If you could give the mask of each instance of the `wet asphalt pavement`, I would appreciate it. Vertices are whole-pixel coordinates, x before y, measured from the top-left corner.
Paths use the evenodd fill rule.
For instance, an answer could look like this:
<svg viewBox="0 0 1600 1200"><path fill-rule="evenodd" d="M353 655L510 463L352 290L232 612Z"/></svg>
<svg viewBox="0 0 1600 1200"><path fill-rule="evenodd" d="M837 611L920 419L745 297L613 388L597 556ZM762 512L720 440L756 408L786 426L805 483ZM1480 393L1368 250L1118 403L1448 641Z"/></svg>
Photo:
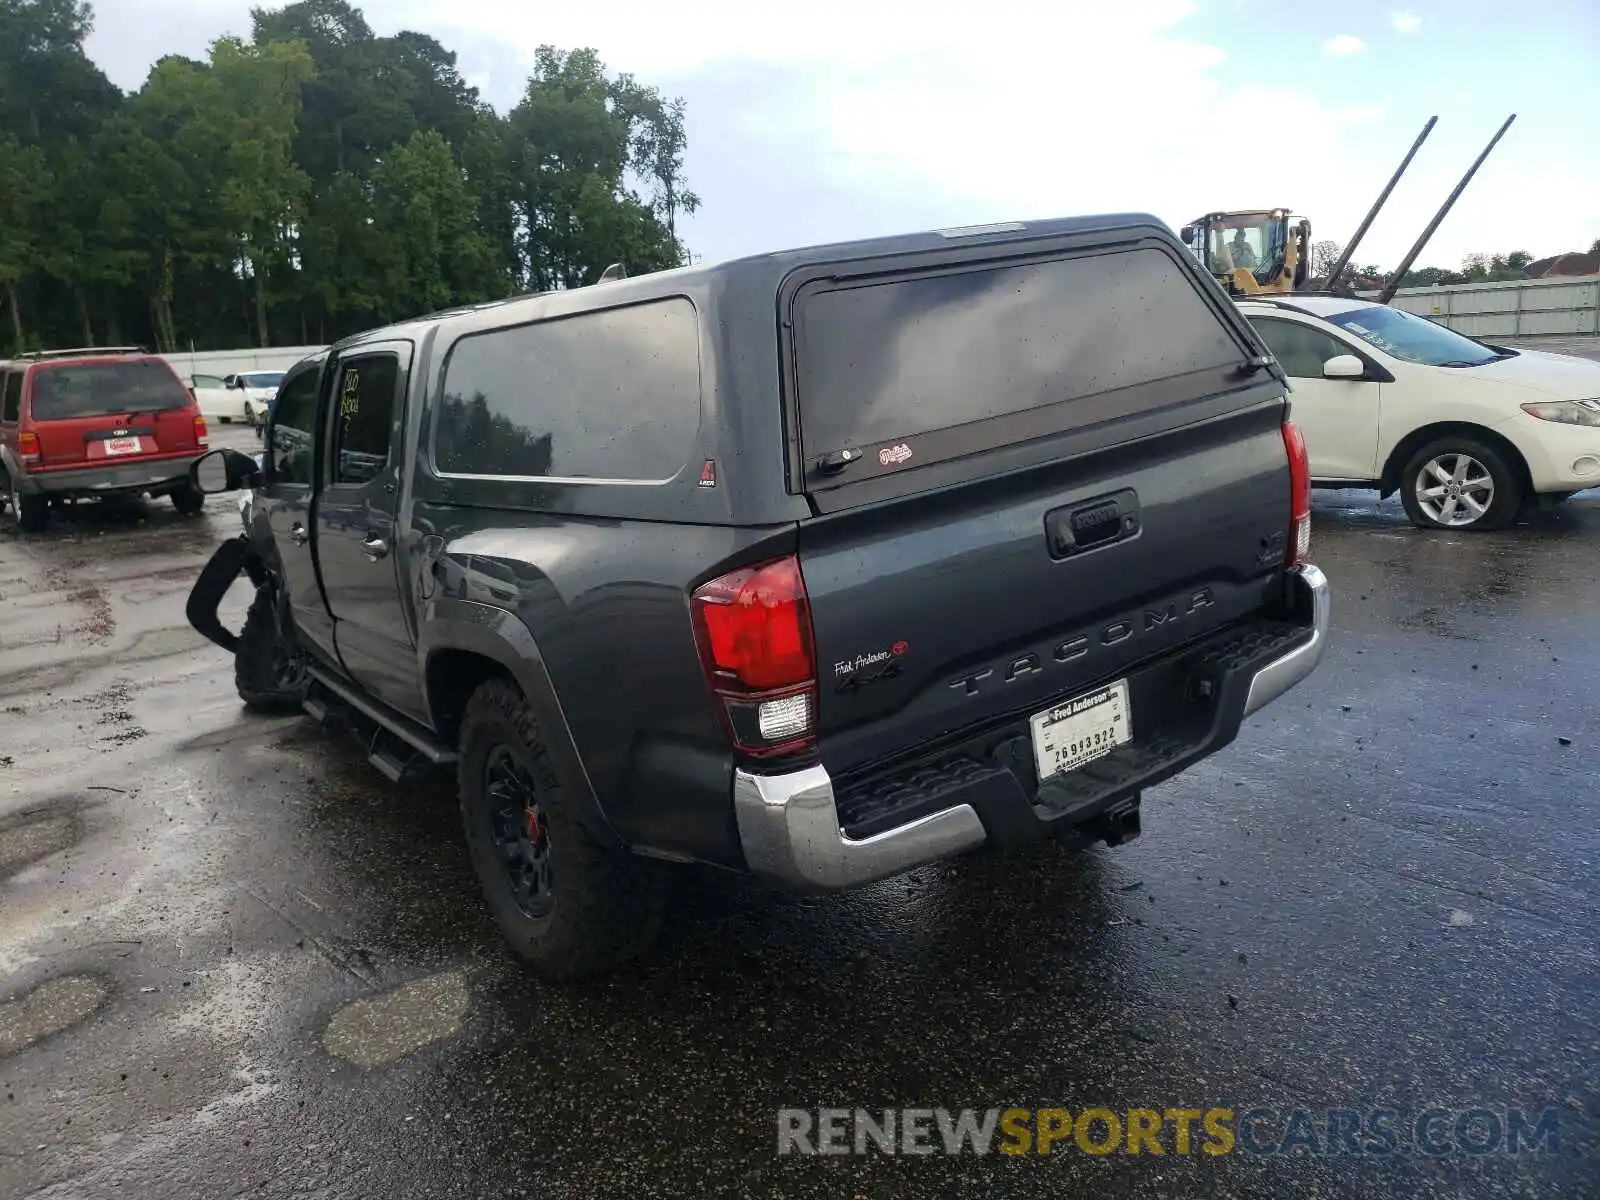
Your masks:
<svg viewBox="0 0 1600 1200"><path fill-rule="evenodd" d="M1598 855L1600 494L1496 536L1428 535L1408 526L1397 503L1327 492L1315 504L1314 556L1336 586L1334 640L1313 678L1250 722L1235 746L1146 796L1141 840L1076 855L1056 848L917 872L849 897L795 902L701 875L685 876L677 912L651 959L617 977L566 991L535 982L502 951L461 849L449 778L387 785L356 749L298 719L248 716L233 693L230 662L183 624L182 601L205 556L238 526L231 497L183 519L164 501L126 512L87 510L35 537L0 522L0 1197L844 1195L1582 1196L1600 1194ZM1068 1144L1053 1157L777 1157L778 1107L1272 1108L1256 1140L1281 1137L1288 1109L1557 1109L1557 1153L1424 1156L1088 1155Z"/></svg>

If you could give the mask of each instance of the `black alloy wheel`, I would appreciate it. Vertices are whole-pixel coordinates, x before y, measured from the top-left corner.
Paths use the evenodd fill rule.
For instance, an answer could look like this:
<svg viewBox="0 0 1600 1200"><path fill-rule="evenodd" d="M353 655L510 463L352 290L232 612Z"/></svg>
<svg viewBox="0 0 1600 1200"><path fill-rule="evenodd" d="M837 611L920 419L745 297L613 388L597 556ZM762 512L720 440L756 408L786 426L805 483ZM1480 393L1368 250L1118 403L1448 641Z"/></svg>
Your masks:
<svg viewBox="0 0 1600 1200"><path fill-rule="evenodd" d="M543 814L531 772L512 747L502 743L492 747L485 760L483 787L488 804L492 839L516 905L528 917L536 919L547 917L554 905L550 828Z"/></svg>

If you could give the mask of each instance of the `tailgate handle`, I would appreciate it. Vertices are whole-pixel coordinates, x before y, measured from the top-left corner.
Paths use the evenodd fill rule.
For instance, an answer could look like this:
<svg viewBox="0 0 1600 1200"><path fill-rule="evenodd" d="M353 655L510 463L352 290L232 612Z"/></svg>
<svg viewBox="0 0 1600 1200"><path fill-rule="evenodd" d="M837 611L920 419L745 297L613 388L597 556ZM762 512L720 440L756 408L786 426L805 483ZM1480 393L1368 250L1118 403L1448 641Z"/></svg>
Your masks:
<svg viewBox="0 0 1600 1200"><path fill-rule="evenodd" d="M1140 528L1138 499L1134 489L1124 489L1046 513L1045 520L1046 534L1051 558L1061 559L1093 549L1112 545L1137 535Z"/></svg>

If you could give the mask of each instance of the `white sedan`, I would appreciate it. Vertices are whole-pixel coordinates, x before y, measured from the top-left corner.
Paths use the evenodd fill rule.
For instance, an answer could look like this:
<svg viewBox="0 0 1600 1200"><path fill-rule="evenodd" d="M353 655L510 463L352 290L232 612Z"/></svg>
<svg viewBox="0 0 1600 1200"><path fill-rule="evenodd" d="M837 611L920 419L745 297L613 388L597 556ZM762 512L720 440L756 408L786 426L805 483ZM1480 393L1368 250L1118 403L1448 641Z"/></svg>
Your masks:
<svg viewBox="0 0 1600 1200"><path fill-rule="evenodd" d="M242 397L246 422L259 429L264 422L284 376L285 371L256 371L231 375L226 378L227 387L236 390L235 394Z"/></svg>
<svg viewBox="0 0 1600 1200"><path fill-rule="evenodd" d="M1324 487L1375 488L1385 497L1399 491L1410 520L1423 528L1494 529L1509 523L1524 500L1558 503L1579 490L1600 486L1600 363L1568 356L1496 347L1472 340L1424 318L1371 302L1326 295L1242 300L1238 304L1291 378L1291 412L1306 441L1313 483Z"/></svg>
<svg viewBox="0 0 1600 1200"><path fill-rule="evenodd" d="M196 373L190 378L189 385L201 414L210 423L230 423L234 421L249 422L250 418L244 398L238 390L230 388L222 377Z"/></svg>

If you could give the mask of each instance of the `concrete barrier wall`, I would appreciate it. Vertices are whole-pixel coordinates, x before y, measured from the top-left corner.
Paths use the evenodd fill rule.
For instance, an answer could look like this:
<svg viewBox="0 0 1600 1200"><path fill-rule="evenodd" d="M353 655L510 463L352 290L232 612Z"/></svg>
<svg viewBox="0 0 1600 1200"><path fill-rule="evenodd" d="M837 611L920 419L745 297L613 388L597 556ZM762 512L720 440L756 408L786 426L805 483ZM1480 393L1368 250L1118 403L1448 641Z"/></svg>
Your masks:
<svg viewBox="0 0 1600 1200"><path fill-rule="evenodd" d="M1600 275L1401 289L1391 302L1394 307L1429 318L1469 336L1481 338L1565 338L1600 335ZM1374 299L1378 293L1360 293Z"/></svg>
<svg viewBox="0 0 1600 1200"><path fill-rule="evenodd" d="M321 346L299 346L242 350L174 353L161 355L181 377L187 380L197 373L221 377L246 371L286 370L304 358L326 348Z"/></svg>

